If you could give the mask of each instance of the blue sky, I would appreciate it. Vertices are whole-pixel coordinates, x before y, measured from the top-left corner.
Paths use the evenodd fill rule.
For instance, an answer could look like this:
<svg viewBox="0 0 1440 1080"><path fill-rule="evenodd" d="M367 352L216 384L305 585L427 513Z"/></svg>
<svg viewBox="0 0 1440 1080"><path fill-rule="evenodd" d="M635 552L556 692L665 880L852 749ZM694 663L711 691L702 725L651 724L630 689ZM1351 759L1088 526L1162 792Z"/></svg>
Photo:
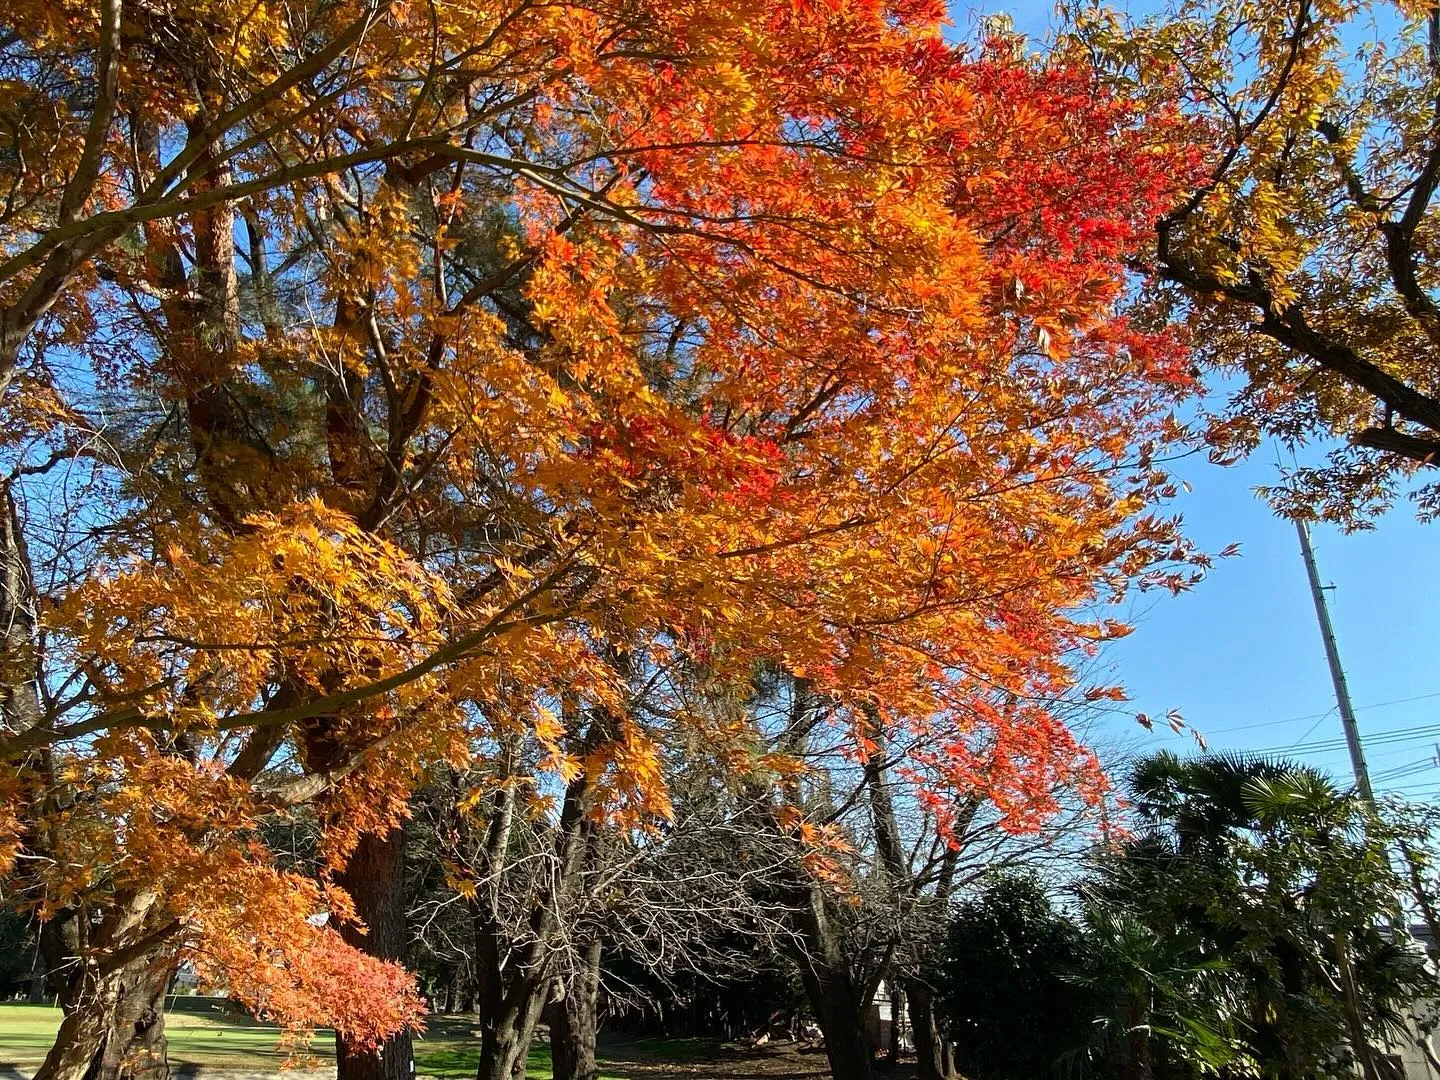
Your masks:
<svg viewBox="0 0 1440 1080"><path fill-rule="evenodd" d="M1118 715L1095 714L1088 737L1115 761L1123 751L1196 748L1188 733L1176 737L1159 720L1173 707L1218 750L1265 750L1300 758L1348 779L1349 769L1331 683L1294 527L1271 512L1252 490L1278 476L1272 448L1233 468L1217 467L1198 455L1178 464L1175 472L1194 488L1171 507L1184 517L1188 534L1210 552L1238 541L1241 554L1219 562L1205 581L1179 597L1151 594L1135 598L1129 610L1136 632L1109 648L1096 674L1126 683L1133 698ZM1328 583L1332 617L1375 788L1440 801L1440 767L1435 760L1440 739L1440 587L1435 555L1440 525L1423 526L1404 503L1379 520L1373 532L1349 535L1323 525L1311 531L1322 581ZM988 3L953 7L957 29L969 28L976 12L1007 12L1028 35L1043 36L1054 11L1050 2ZM1115 5L1138 15L1160 7L1151 0L1134 0ZM1132 716L1140 710L1157 719L1155 735L1147 735Z"/></svg>
<svg viewBox="0 0 1440 1080"><path fill-rule="evenodd" d="M1176 472L1194 487L1173 505L1183 516L1190 536L1210 551L1238 541L1241 554L1219 562L1204 582L1182 596L1148 594L1135 598L1131 610L1136 632L1109 649L1102 666L1131 690L1133 708L1158 718L1173 707L1218 750L1269 750L1287 746L1286 753L1348 777L1349 768L1325 657L1293 525L1274 516L1252 489L1276 478L1273 454L1261 454L1232 469L1213 466L1199 456L1181 463ZM1349 535L1323 525L1311 530L1322 582L1334 584L1327 594L1352 696L1376 790L1399 790L1416 797L1440 797L1440 768L1433 762L1440 736L1440 601L1434 557L1438 526L1419 525L1404 505L1382 518L1373 532ZM1132 749L1193 746L1188 736L1176 737L1157 722L1157 734L1147 736L1132 717L1115 715L1097 722L1093 736L1101 745L1114 740ZM1384 774L1413 766L1413 771L1387 780Z"/></svg>

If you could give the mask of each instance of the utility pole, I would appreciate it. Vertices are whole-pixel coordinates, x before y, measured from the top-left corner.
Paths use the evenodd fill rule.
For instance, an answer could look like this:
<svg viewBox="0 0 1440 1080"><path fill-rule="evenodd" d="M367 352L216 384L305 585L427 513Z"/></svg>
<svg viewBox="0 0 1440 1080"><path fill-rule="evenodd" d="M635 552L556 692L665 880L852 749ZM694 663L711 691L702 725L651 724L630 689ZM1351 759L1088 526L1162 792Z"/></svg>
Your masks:
<svg viewBox="0 0 1440 1080"><path fill-rule="evenodd" d="M1307 524L1298 517L1295 522L1328 661L1340 716L1353 769L1357 794L1373 807L1375 801L1351 700L1322 585L1321 586ZM1404 863L1408 867L1414 895L1424 914L1432 939L1427 949L1433 960L1436 956L1438 923L1422 882L1415 856L1403 839L1398 844ZM1426 1075L1433 1076L1440 1068L1424 1028L1420 1026L1416 1006L1411 1006L1412 1038L1424 1055L1427 1064ZM1380 1075L1375 1063L1375 1051L1362 1036L1352 1048L1358 1053L1366 1080ZM1396 940L1396 928L1388 914L1381 918L1382 927L1391 940Z"/></svg>
<svg viewBox="0 0 1440 1080"><path fill-rule="evenodd" d="M1307 525L1303 520L1297 518L1295 522L1318 620L1320 626L1341 720L1355 777L1356 791L1368 802L1374 803L1374 796L1344 672L1340 659L1323 587L1320 582Z"/></svg>

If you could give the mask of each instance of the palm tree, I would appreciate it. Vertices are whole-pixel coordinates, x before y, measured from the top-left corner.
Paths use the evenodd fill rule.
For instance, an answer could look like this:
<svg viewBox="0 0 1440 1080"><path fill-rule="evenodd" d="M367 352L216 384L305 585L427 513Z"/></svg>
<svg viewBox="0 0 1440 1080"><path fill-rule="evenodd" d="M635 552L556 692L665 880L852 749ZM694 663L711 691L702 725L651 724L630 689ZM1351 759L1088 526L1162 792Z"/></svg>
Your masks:
<svg viewBox="0 0 1440 1080"><path fill-rule="evenodd" d="M1370 806L1309 766L1255 757L1220 755L1185 760L1164 752L1137 763L1129 780L1139 827L1124 845L1100 858L1088 890L1098 938L1120 942L1111 954L1131 972L1132 1002L1132 1031L1141 1027L1205 1071L1236 1071L1243 1056L1252 1071L1277 1080L1303 1080L1334 1064L1338 1047L1348 1043L1369 1080L1379 1080L1379 1059L1371 1043L1413 1000L1424 969L1385 929L1401 884L1374 832ZM1153 1016L1162 1005L1176 1018L1165 1031ZM1228 1061L1211 1036L1237 1049ZM1216 1008L1198 1009L1202 992Z"/></svg>
<svg viewBox="0 0 1440 1080"><path fill-rule="evenodd" d="M1200 936L1190 933L1159 933L1134 914L1082 893L1082 922L1090 948L1086 965L1071 976L1077 983L1110 998L1110 1009L1095 1020L1095 1037L1089 1055L1117 1062L1120 1080L1149 1080L1156 1072L1151 1045L1158 1040L1171 1052L1166 1055L1213 1073L1239 1060L1231 1023L1224 960L1207 958Z"/></svg>

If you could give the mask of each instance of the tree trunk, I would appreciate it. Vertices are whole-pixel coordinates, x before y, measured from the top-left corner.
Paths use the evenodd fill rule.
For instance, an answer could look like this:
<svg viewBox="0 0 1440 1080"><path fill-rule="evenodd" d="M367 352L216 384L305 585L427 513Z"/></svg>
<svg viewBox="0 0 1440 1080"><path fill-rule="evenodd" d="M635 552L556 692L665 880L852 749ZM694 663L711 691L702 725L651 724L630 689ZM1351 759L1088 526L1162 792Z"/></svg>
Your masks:
<svg viewBox="0 0 1440 1080"><path fill-rule="evenodd" d="M167 1080L169 1073L164 1019L165 996L174 972L175 963L156 958L148 958L122 972L122 988L117 997L103 1051L87 1073L86 1080Z"/></svg>
<svg viewBox="0 0 1440 1080"><path fill-rule="evenodd" d="M48 996L47 992L51 967L47 960L43 939L46 924L35 922L34 926L35 932L35 942L32 954L32 967L27 992L27 1003L33 1005L44 1004Z"/></svg>
<svg viewBox="0 0 1440 1080"><path fill-rule="evenodd" d="M572 985L562 998L551 1003L547 1010L550 1032L553 1080L596 1080L598 1073L596 1062L597 1010L601 956L600 941L594 940L582 948L580 969Z"/></svg>
<svg viewBox="0 0 1440 1080"><path fill-rule="evenodd" d="M0 724L15 732L25 732L42 722L42 709L39 694L40 663L37 635L38 617L34 582L18 507L9 481L0 479Z"/></svg>
<svg viewBox="0 0 1440 1080"><path fill-rule="evenodd" d="M82 912L55 925L68 931L42 938L51 972L64 970L67 975L58 1000L65 1014L51 1049L35 1075L38 1080L166 1080L168 1074L164 1038L163 999L177 962L166 942L177 926L159 909L155 892L119 893L106 917L95 925Z"/></svg>
<svg viewBox="0 0 1440 1080"><path fill-rule="evenodd" d="M1123 1080L1151 1080L1153 1074L1150 1059L1150 1039L1148 1002L1143 998L1143 992L1132 996L1126 1008L1126 1035L1122 1076Z"/></svg>
<svg viewBox="0 0 1440 1080"><path fill-rule="evenodd" d="M797 929L804 945L796 948L794 956L812 1011L823 1034L832 1080L873 1080L872 1046L861 1015L867 999L855 977L840 934L831 921L825 889L802 869L794 884ZM793 683L791 716L788 722L788 750L803 751L817 711L806 680L798 679Z"/></svg>
<svg viewBox="0 0 1440 1080"><path fill-rule="evenodd" d="M822 1033L833 1080L873 1080L872 1050L862 1017L864 999L853 978L840 941L830 922L824 891L819 885L812 885L808 902L800 915L807 949L797 958L803 985Z"/></svg>
<svg viewBox="0 0 1440 1080"><path fill-rule="evenodd" d="M1420 908L1431 939L1427 951L1432 958L1440 954L1440 917L1436 911L1432 896L1426 886L1421 873L1421 863L1417 855L1407 843L1401 842L1399 847L1405 860L1412 893Z"/></svg>
<svg viewBox="0 0 1440 1080"><path fill-rule="evenodd" d="M905 992L902 985L898 981L890 987L890 1012L891 1016L886 1061L887 1067L894 1068L898 1063L902 1055L904 1008L905 1004Z"/></svg>
<svg viewBox="0 0 1440 1080"><path fill-rule="evenodd" d="M72 978L62 1001L65 1015L50 1052L35 1075L35 1080L168 1080L169 1072L164 1029L164 999L175 965L172 958L151 953L122 967L117 971L98 976L86 969Z"/></svg>
<svg viewBox="0 0 1440 1080"><path fill-rule="evenodd" d="M886 734L877 711L869 710L875 750L865 765L865 778L869 791L876 850L893 889L897 905L926 905L933 914L936 927L943 927L945 906L953 890L959 850L948 846L938 865L933 893L928 899L922 897L914 868L906 856L883 763L888 757ZM892 1025L898 1025L902 1012L900 1001L908 998L912 1037L917 1058L917 1080L948 1080L956 1075L952 1048L936 1020L932 990L920 973L934 962L923 944L923 940L908 943L910 954L904 976L896 976L895 1002L892 1006ZM960 804L954 824L957 836L963 835L982 801L972 796ZM891 1048L891 1062L898 1056L896 1046Z"/></svg>
<svg viewBox="0 0 1440 1080"><path fill-rule="evenodd" d="M356 912L369 931L362 935L354 925L340 927L342 938L375 958L405 962L409 937L405 920L404 829L399 827L386 836L363 835L338 882L354 900ZM357 1050L337 1036L337 1073L339 1080L410 1080L414 1070L412 1040L409 1031L403 1031L384 1042L378 1053Z"/></svg>
<svg viewBox="0 0 1440 1080"><path fill-rule="evenodd" d="M594 826L587 816L592 800L591 778L583 773L568 784L554 832L554 874L530 902L523 945L516 946L502 919L501 877L514 809L513 795L507 790L498 794L480 864L490 884L472 902L481 1050L476 1080L522 1080L529 1048L544 1006L562 914L576 898L587 854L591 854ZM588 753L608 736L609 718L596 716L580 746Z"/></svg>
<svg viewBox="0 0 1440 1080"><path fill-rule="evenodd" d="M1351 964L1348 936L1344 930L1336 930L1333 937L1342 995L1343 1008L1353 1053L1359 1063L1364 1080L1381 1080L1373 1048L1370 1044L1365 1029L1359 997Z"/></svg>
<svg viewBox="0 0 1440 1080"><path fill-rule="evenodd" d="M530 1047L543 1005L543 995L539 986L512 1010L507 1010L500 1016L481 1009L481 1033L480 1059L477 1069L477 1080L518 1080L524 1076Z"/></svg>
<svg viewBox="0 0 1440 1080"><path fill-rule="evenodd" d="M873 1066L870 1042L861 1022L859 998L847 973L838 972L819 963L801 966L802 979L819 1027L824 1035L826 1052L832 1080L873 1080Z"/></svg>
<svg viewBox="0 0 1440 1080"><path fill-rule="evenodd" d="M908 980L906 988L909 1015L917 1062L917 1080L949 1080L953 1074L945 1036L940 1029L934 1012L933 995L930 987L917 979Z"/></svg>
<svg viewBox="0 0 1440 1080"><path fill-rule="evenodd" d="M480 1030L480 1051L476 1080L509 1080L528 1054L529 1041L523 1013L528 1002L526 988L515 985L521 977L514 964L505 961L508 942L502 917L503 883L514 815L514 790L503 786L496 794L482 850L480 871L487 885L470 903L475 946L476 1013ZM532 996L538 996L538 979L537 985Z"/></svg>

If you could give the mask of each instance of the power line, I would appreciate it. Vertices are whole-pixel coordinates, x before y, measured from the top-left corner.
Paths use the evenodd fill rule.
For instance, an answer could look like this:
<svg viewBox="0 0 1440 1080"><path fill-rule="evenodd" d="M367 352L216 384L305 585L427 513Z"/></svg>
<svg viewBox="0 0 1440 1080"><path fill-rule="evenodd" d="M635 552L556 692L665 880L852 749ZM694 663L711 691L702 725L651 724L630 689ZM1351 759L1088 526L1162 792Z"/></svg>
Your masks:
<svg viewBox="0 0 1440 1080"><path fill-rule="evenodd" d="M1401 759L1408 759L1413 757L1414 747L1406 742L1400 742L1387 747L1383 746L1370 755L1372 766L1376 765L1377 761L1385 763L1380 768L1387 769L1399 764Z"/></svg>
<svg viewBox="0 0 1440 1080"><path fill-rule="evenodd" d="M1395 786L1382 788L1379 794L1397 796L1406 799L1422 801L1435 801L1440 798L1440 785L1432 785L1417 787L1413 785L1399 785Z"/></svg>
<svg viewBox="0 0 1440 1080"><path fill-rule="evenodd" d="M1367 745L1384 745L1429 739L1440 734L1440 723L1419 728L1381 733L1367 738ZM1343 738L1306 743L1294 743L1247 750L1248 753L1263 754L1302 751L1317 753L1347 749L1347 740Z"/></svg>
<svg viewBox="0 0 1440 1080"><path fill-rule="evenodd" d="M1272 720L1202 731L1207 737L1236 732L1300 722L1306 720L1323 719L1336 711L1337 706L1332 706L1323 712L1300 715L1277 720ZM1440 698L1440 691L1433 691L1414 696L1353 707L1355 712L1363 711L1436 698Z"/></svg>
<svg viewBox="0 0 1440 1080"><path fill-rule="evenodd" d="M1384 781L1399 779L1403 777L1429 771L1435 767L1434 761L1430 757L1385 770L1374 775L1373 780Z"/></svg>
<svg viewBox="0 0 1440 1080"><path fill-rule="evenodd" d="M1336 709L1333 708L1322 715L1302 734L1297 742L1304 743L1329 717Z"/></svg>

